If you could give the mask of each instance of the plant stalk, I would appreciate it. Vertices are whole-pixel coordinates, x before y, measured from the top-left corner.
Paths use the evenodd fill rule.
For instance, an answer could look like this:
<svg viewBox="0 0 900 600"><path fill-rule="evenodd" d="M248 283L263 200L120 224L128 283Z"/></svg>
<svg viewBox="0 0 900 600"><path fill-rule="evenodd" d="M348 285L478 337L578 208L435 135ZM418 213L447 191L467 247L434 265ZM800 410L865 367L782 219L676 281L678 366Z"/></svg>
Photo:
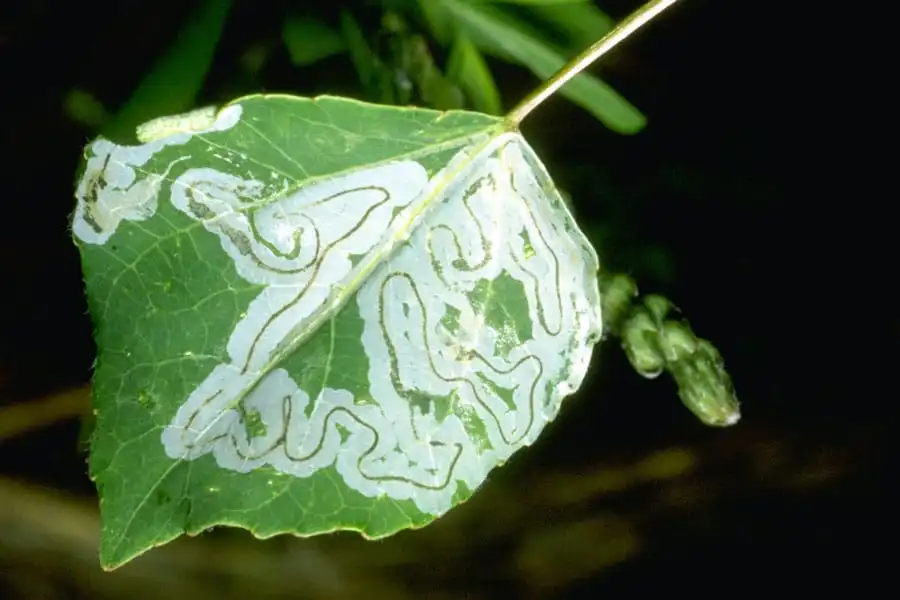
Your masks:
<svg viewBox="0 0 900 600"><path fill-rule="evenodd" d="M614 27L602 38L569 62L519 103L507 114L505 121L509 129L518 129L522 121L539 105L588 66L677 1L678 0L650 0Z"/></svg>

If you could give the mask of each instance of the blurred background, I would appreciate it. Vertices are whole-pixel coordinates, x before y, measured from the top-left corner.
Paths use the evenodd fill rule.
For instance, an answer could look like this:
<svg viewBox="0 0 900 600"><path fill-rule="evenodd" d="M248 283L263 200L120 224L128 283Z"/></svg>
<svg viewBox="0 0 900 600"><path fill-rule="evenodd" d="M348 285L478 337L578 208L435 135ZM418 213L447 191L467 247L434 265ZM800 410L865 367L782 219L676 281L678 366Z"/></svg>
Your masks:
<svg viewBox="0 0 900 600"><path fill-rule="evenodd" d="M87 473L81 418L89 409L93 346L76 249L67 230L81 148L97 134L125 142L139 122L252 93L337 94L378 102L504 112L533 88L551 60L572 56L637 7L635 0L579 1L367 0L332 2L221 0L59 2L8 0L0 7L0 75L3 85L0 137L4 191L0 264L0 597L9 598L468 598L576 598L589 593L631 595L665 589L696 595L798 588L810 594L850 582L862 594L887 575L895 539L888 460L896 392L866 390L865 379L853 379L858 347L845 341L846 301L860 289L845 264L842 231L823 224L828 207L788 182L801 154L790 133L800 106L791 100L799 67L786 57L792 34L778 18L782 3L684 0L589 70L616 92L551 99L527 120L522 130L571 199L577 218L600 252L604 268L632 274L644 292L662 293L678 304L696 332L719 347L744 405L741 424L727 430L706 429L679 403L672 381L639 379L613 342L598 348L588 379L534 446L519 453L469 501L427 528L371 543L354 534L258 541L244 531L221 528L153 550L111 574L99 570L97 497ZM900 323L888 309L881 337L896 340ZM626 119L614 117L628 104L639 110Z"/></svg>

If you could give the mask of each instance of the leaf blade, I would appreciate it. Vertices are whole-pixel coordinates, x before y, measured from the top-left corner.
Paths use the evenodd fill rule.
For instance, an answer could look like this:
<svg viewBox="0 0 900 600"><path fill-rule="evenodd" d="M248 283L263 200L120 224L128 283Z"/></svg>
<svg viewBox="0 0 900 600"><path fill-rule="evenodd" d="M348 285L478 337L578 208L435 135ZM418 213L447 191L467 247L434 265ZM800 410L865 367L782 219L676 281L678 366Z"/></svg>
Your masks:
<svg viewBox="0 0 900 600"><path fill-rule="evenodd" d="M194 534L217 525L241 526L262 537L288 532L305 537L345 528L374 538L425 525L472 494L490 470L533 441L581 381L601 326L596 254L579 231L541 163L518 133L505 131L502 119L476 113L387 107L331 97L250 96L227 105L201 129L194 119L168 119L166 132L141 146L124 147L99 140L88 146L73 227L81 255L98 348L94 390L98 421L91 448L90 471L101 495L102 564L110 569L182 533Z"/></svg>

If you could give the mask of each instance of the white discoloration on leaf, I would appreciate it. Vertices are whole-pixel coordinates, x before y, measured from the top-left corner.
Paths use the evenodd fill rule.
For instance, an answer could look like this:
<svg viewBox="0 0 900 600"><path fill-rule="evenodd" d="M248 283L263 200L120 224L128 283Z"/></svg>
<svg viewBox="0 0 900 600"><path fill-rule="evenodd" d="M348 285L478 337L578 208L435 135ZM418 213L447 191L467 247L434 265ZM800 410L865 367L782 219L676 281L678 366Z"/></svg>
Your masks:
<svg viewBox="0 0 900 600"><path fill-rule="evenodd" d="M172 135L185 133L196 134L220 131L224 131L231 128L239 121L242 111L240 104L234 104L226 107L219 112L214 106L206 107L178 115L162 116L137 126L136 133L138 140L142 143L152 142Z"/></svg>
<svg viewBox="0 0 900 600"><path fill-rule="evenodd" d="M264 537L288 531L302 536L349 528L376 538L424 524L470 496L493 468L537 437L567 394L577 389L599 332L597 260L531 149L517 133L504 133L502 120L474 113L377 106L344 99L256 96L236 101L242 113L231 129L197 131L194 121L157 123L152 142L125 148L98 140L88 148L73 227L82 257L99 352L93 383L98 422L91 450L91 474L101 491L104 529L101 553L109 566L177 536L221 524L243 526Z"/></svg>
<svg viewBox="0 0 900 600"><path fill-rule="evenodd" d="M240 105L232 105L211 116L179 117L162 117L144 125L143 144L135 146L121 146L104 139L97 140L90 145L84 173L76 189L77 203L72 226L74 234L85 243L105 244L122 220L143 221L155 215L161 186L173 165L188 157L182 157L172 161L162 173L146 173L141 170L153 156L168 146L184 145L194 134L227 130L238 122L242 111Z"/></svg>
<svg viewBox="0 0 900 600"><path fill-rule="evenodd" d="M557 410L561 399L578 388L600 328L596 257L584 238L570 233L574 226L562 200L547 196L549 179L536 156L518 134L503 134L473 154L468 148L452 161L453 179L431 178L445 185L433 198L425 170L415 161L397 162L319 181L269 203L262 199L263 184L208 169L188 169L172 186L172 203L216 235L243 278L266 286L234 329L227 345L231 363L217 366L181 407L161 438L171 458L194 459L211 451L221 468L244 472L266 465L298 478L334 465L346 485L365 496L412 500L423 513L440 514L451 508L459 482L471 490L521 446L532 443ZM323 312L337 304L336 290L348 297L355 270L350 255L373 255L392 242L384 234L396 230L423 199L438 205L411 235L396 231L394 238L410 239L366 279L355 300L364 323L362 343L369 366L369 393L374 403L357 404L351 391L324 387L313 400L278 363L285 358L280 350L322 322ZM266 435L252 435L246 418L257 414ZM451 306L456 316L455 327L440 325ZM517 336L524 323L531 336Z"/></svg>

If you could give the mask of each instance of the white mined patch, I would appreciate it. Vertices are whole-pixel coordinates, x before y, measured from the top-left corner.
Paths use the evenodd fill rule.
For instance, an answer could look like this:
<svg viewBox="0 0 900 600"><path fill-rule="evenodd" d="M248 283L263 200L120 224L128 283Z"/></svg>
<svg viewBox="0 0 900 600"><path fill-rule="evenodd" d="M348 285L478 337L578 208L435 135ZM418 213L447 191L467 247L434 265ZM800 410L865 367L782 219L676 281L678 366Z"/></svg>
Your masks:
<svg viewBox="0 0 900 600"><path fill-rule="evenodd" d="M320 180L274 202L265 202L263 182L246 180L208 168L188 170L176 179L171 189L172 204L190 217L202 221L205 228L219 237L224 250L233 261L239 274L249 282L268 285L252 302L245 317L239 322L228 343L228 352L234 364L261 374L268 370L283 346L291 341L291 333L308 328L310 321L338 308L335 303L343 299L342 291L359 271L350 257L359 256L359 265L373 261L388 241L385 236L398 210L408 208L428 182L426 170L414 161L402 161L360 171L337 178Z"/></svg>
<svg viewBox="0 0 900 600"><path fill-rule="evenodd" d="M231 105L220 112L207 127L188 132L184 129L175 130L170 127L167 135L148 136L145 143L135 146L121 146L104 139L98 139L89 146L90 156L87 161L84 173L76 189L77 202L72 224L73 232L83 242L104 245L113 234L122 220L143 221L156 213L161 185L173 166L188 157L179 158L168 165L162 174L156 173L142 176L136 169L145 165L154 155L167 146L182 145L188 142L194 134L214 131L223 131L232 127L238 122L242 111L240 105Z"/></svg>
<svg viewBox="0 0 900 600"><path fill-rule="evenodd" d="M192 458L212 451L223 468L246 470L265 463L296 476L307 476L322 466L332 465L339 445L343 454L337 465L340 472L350 479L355 468L357 482L350 486L377 495L376 482L362 482L359 468L369 463L355 460L371 445L370 438L390 440L388 421L366 413L379 410L377 406L366 409L355 405L348 391L325 389L318 397L310 420L303 415L309 397L280 369L271 370L287 354L298 333L340 308L342 293L365 264L376 262L390 240L387 233L395 220L405 218L429 181L425 169L414 161L401 161L306 185L276 201L267 201L265 184L207 168L186 170L170 187L173 205L218 237L226 254L232 259L239 274L248 281L266 286L250 305L232 332L227 347L230 363L218 366L184 403L161 438L169 457ZM280 449L262 451L268 436L249 438L240 414L255 407L266 430L276 436ZM312 455L301 460L294 439L325 440ZM314 423L322 435L297 434ZM342 443L336 424L354 433ZM237 441L243 436L246 442L243 451ZM373 465L371 473L388 467ZM348 444L358 452L348 455ZM321 429L331 427L331 434Z"/></svg>
<svg viewBox="0 0 900 600"><path fill-rule="evenodd" d="M238 103L226 107L220 111L214 106L197 109L183 114L159 117L140 125L136 129L136 134L139 141L145 143L161 139L175 134L184 133L196 134L227 130L234 126L239 120L242 113L242 108Z"/></svg>
<svg viewBox="0 0 900 600"><path fill-rule="evenodd" d="M531 444L557 412L562 398L579 387L601 326L596 254L578 229L538 158L519 134L506 133L489 142L460 173L458 167L474 150L468 147L431 180L416 161L397 162L315 182L275 201L266 198L263 184L208 169L190 169L172 185L172 203L216 235L243 278L265 286L235 327L227 346L229 362L218 366L189 396L161 436L165 451L170 458L191 460L211 452L221 468L244 472L266 465L288 475L306 478L322 468L334 467L347 485L365 496L413 501L421 512L437 515L449 509L461 483L471 491L483 482L488 472L524 445ZM381 262L355 295L363 325L362 345L369 362L369 395L362 400L346 390L325 387L314 399L278 364L305 339L301 334L335 313L340 299L366 263ZM446 186L448 173L455 174L442 199L394 254L382 262L392 237L417 220L421 204L437 186ZM501 280L521 291L517 303L492 295Z"/></svg>
<svg viewBox="0 0 900 600"><path fill-rule="evenodd" d="M419 436L399 435L401 448L416 460L424 460L435 443L442 447L461 446L461 452L456 463L434 461L433 467L451 483L439 489L419 489L414 497L420 510L437 506L436 515L450 508L455 489L454 479L473 489L482 483L488 472L521 447L533 443L548 421L557 414L561 400L579 387L602 323L597 282L598 259L576 227L563 202L552 203L550 180L538 158L520 135L509 133L495 139L467 173L454 182L443 205L412 235L409 243L380 268L361 288L357 300L364 322L363 343L369 359L370 393L401 432L415 431ZM509 318L493 323L472 299L478 292L488 296L494 292L476 289L503 276L522 284L532 336L511 349L503 343L511 335ZM456 399L460 410L437 423L433 415L414 408L410 422L410 394L417 392ZM451 308L458 316L455 340L440 323ZM465 427L472 414L483 426L487 440L480 440ZM499 297L493 300L505 310L516 310ZM523 231L533 247L525 248Z"/></svg>
<svg viewBox="0 0 900 600"><path fill-rule="evenodd" d="M76 189L77 202L72 226L74 234L84 242L94 244L105 244L123 219L142 222L156 212L159 191L165 176L174 164L170 164L164 174L152 174L141 178L133 167L142 167L154 154L167 145L184 141L170 138L138 146L119 146L101 138L90 145L90 151L94 154L87 161L84 174Z"/></svg>

